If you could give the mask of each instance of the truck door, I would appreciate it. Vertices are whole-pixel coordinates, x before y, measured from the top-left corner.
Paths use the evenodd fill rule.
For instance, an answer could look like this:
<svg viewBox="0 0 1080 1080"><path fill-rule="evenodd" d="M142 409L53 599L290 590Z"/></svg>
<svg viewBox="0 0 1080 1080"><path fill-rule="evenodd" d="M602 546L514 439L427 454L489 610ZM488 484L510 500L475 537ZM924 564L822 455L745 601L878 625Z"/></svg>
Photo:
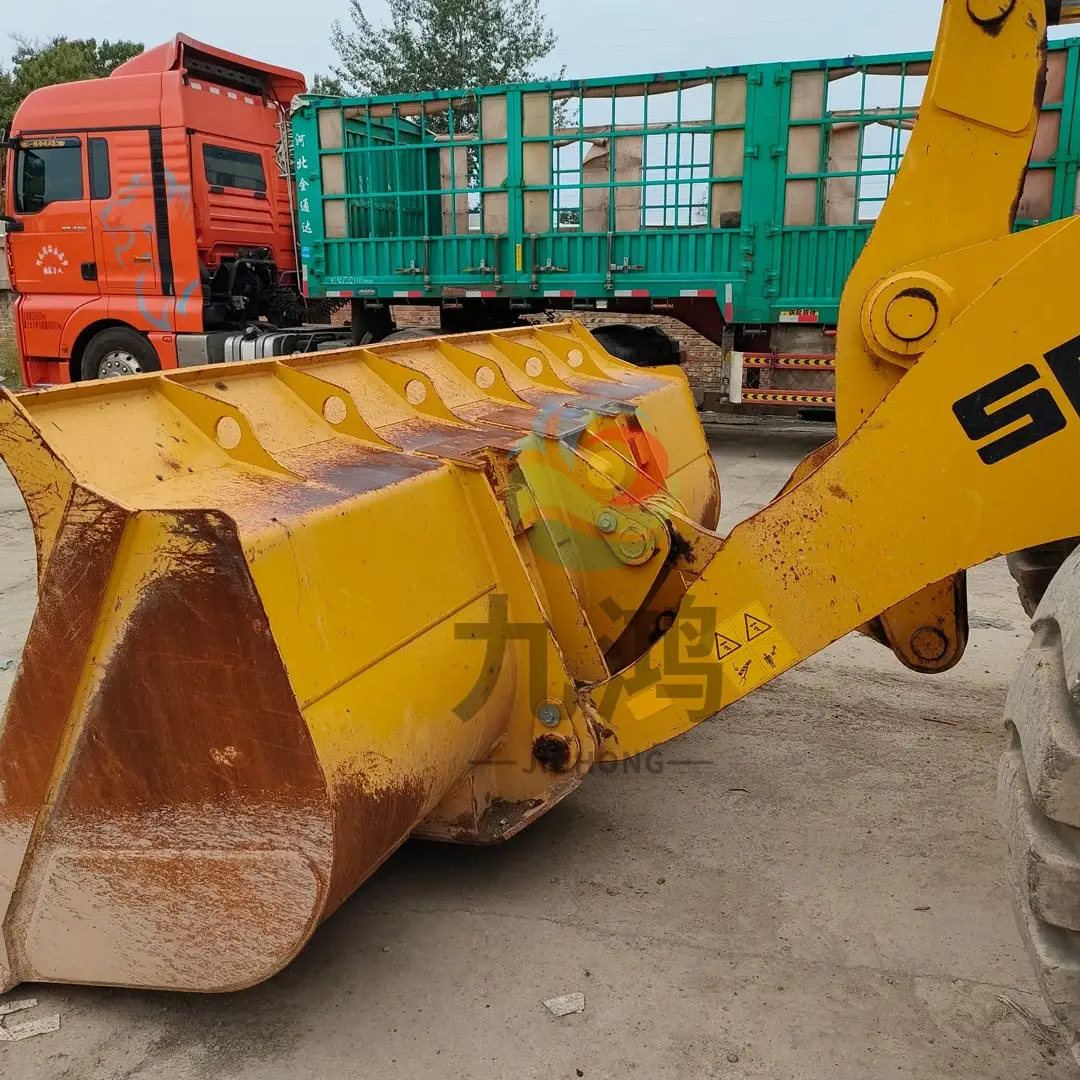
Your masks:
<svg viewBox="0 0 1080 1080"><path fill-rule="evenodd" d="M78 135L20 138L15 155L14 180L14 216L23 229L7 234L16 292L21 293L19 311L27 356L58 357L62 327L73 310L99 294L86 171L84 136Z"/></svg>
<svg viewBox="0 0 1080 1080"><path fill-rule="evenodd" d="M202 196L196 200L198 228L203 244L210 250L210 260L213 264L223 255L233 254L240 248L267 247L274 251L277 231L274 209L268 198L267 165L274 165L272 149L252 144L241 144L223 137L195 135L191 137L192 177L203 177L205 184L195 181L194 188Z"/></svg>
<svg viewBox="0 0 1080 1080"><path fill-rule="evenodd" d="M160 291L154 236L155 225L153 188L150 178L150 152L149 133L144 130L125 130L89 136L87 150L92 220L96 235L100 280L106 293L111 295L130 294L155 297Z"/></svg>

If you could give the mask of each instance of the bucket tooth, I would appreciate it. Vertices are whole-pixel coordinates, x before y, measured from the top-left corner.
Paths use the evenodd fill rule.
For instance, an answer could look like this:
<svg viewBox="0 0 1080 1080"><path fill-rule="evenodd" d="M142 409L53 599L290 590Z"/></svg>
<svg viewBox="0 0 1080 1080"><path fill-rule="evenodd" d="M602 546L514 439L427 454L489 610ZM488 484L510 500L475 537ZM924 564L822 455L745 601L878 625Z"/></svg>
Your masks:
<svg viewBox="0 0 1080 1080"><path fill-rule="evenodd" d="M291 370L312 375L346 392L359 413L381 438L405 451L476 466L482 463L482 451L489 449L509 451L517 441L511 436L488 427L468 424L448 409L427 376L366 348L285 359L285 363Z"/></svg>
<svg viewBox="0 0 1080 1080"><path fill-rule="evenodd" d="M433 338L404 341L375 348L380 354L427 376L446 405L456 417L468 423L473 423L495 405L519 407L528 412L530 407L509 388L499 371L484 363L483 358L473 354L462 356L464 351L452 346L444 352L443 342Z"/></svg>
<svg viewBox="0 0 1080 1080"><path fill-rule="evenodd" d="M297 475L277 461L264 446L266 427L262 425L263 441L250 418L226 396L206 392L192 379L193 386L166 378L156 385L162 395L176 408L185 414L208 438L213 439L233 460L298 479ZM219 386L224 387L224 383L219 380Z"/></svg>
<svg viewBox="0 0 1080 1080"><path fill-rule="evenodd" d="M506 377L502 364L492 364L488 358L471 348L466 349L448 341L438 342L439 351L471 384L482 392L482 398L496 403L528 408L528 403Z"/></svg>
<svg viewBox="0 0 1080 1080"><path fill-rule="evenodd" d="M364 418L350 394L341 394L341 388L315 374L309 373L279 363L275 368L275 375L280 379L311 409L325 420L339 433L383 449L394 449L393 445L381 437Z"/></svg>
<svg viewBox="0 0 1080 1080"><path fill-rule="evenodd" d="M476 335L468 340L467 347L495 362L503 372L508 382L521 397L535 405L544 405L555 393L561 400L575 397L575 390L555 373L552 364L552 355L533 341L534 335L530 334L519 337L501 334Z"/></svg>
<svg viewBox="0 0 1080 1080"><path fill-rule="evenodd" d="M305 374L290 371L275 363L261 363L231 366L228 370L204 368L163 380L163 387L178 406L186 410L233 455L252 464L267 467L266 462L296 478L354 493L378 483L383 470L395 471L409 462L385 440L369 441L366 437L371 431L354 406L327 384ZM226 417L235 418L234 438L240 433L238 446L230 450ZM357 435L348 434L350 423Z"/></svg>
<svg viewBox="0 0 1080 1080"><path fill-rule="evenodd" d="M454 424L458 421L443 402L426 376L415 373L408 368L367 349L351 349L285 358L279 362L292 370L313 375L346 391L366 422L383 437L388 428L420 418Z"/></svg>

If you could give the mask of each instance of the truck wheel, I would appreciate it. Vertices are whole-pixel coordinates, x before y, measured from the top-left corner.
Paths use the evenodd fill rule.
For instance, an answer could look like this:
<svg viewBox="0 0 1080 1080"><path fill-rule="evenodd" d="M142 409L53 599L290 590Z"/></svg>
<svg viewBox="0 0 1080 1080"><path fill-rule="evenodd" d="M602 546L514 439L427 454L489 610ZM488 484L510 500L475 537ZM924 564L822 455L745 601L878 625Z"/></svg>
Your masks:
<svg viewBox="0 0 1080 1080"><path fill-rule="evenodd" d="M1046 590L1065 560L1080 542L1077 537L1023 550L1007 556L1009 570L1017 584L1018 594L1025 611L1029 616L1033 616Z"/></svg>
<svg viewBox="0 0 1080 1080"><path fill-rule="evenodd" d="M1019 927L1048 1002L1075 1057L1080 1061L1080 550L1066 560L1045 593L1034 620L1034 638L1011 685L1005 709L1007 745L999 771L998 806L1007 841L1007 865Z"/></svg>
<svg viewBox="0 0 1080 1080"><path fill-rule="evenodd" d="M160 362L152 345L144 335L128 327L109 327L96 334L86 345L81 362L81 380L89 380L122 376L161 370Z"/></svg>

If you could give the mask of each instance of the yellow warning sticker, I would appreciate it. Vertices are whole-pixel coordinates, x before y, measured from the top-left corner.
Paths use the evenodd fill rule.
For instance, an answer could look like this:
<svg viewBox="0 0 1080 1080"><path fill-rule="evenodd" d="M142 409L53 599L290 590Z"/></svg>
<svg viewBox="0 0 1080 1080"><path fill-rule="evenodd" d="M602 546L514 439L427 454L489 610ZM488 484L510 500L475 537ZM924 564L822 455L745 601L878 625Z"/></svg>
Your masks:
<svg viewBox="0 0 1080 1080"><path fill-rule="evenodd" d="M718 626L716 633L716 654L722 666L724 705L739 699L796 663L798 659L794 649L759 603L754 603Z"/></svg>
<svg viewBox="0 0 1080 1080"><path fill-rule="evenodd" d="M724 673L725 686L722 700L726 703L743 696L767 681L767 675L762 665L751 653L745 652L739 659L725 666Z"/></svg>
<svg viewBox="0 0 1080 1080"><path fill-rule="evenodd" d="M718 660L723 661L736 652L743 648L743 643L718 632L715 636L716 638L716 651Z"/></svg>

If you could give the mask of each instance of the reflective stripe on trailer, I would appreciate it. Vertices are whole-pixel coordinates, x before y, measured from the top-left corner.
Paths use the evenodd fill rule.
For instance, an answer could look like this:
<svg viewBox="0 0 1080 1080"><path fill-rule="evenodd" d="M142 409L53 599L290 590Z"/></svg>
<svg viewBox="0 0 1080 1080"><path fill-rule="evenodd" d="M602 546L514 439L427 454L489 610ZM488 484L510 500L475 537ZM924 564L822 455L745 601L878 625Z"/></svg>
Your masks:
<svg viewBox="0 0 1080 1080"><path fill-rule="evenodd" d="M468 298L496 298L498 293L494 290L466 290L464 295Z"/></svg>
<svg viewBox="0 0 1080 1080"><path fill-rule="evenodd" d="M742 390L742 404L762 404L796 406L811 406L834 407L836 401L835 394L821 394L808 391L799 391L781 392Z"/></svg>
<svg viewBox="0 0 1080 1080"><path fill-rule="evenodd" d="M576 290L545 290L544 295L547 298L576 298Z"/></svg>
<svg viewBox="0 0 1080 1080"><path fill-rule="evenodd" d="M411 291L395 291L393 294L394 298L408 299L417 298L423 298L424 294L422 291L416 290Z"/></svg>
<svg viewBox="0 0 1080 1080"><path fill-rule="evenodd" d="M835 358L831 356L805 356L762 354L745 353L744 358L744 366L752 368L767 368L775 370L797 370L813 369L825 371L835 371Z"/></svg>
<svg viewBox="0 0 1080 1080"><path fill-rule="evenodd" d="M724 314L725 322L729 324L733 323L733 284L729 282L725 286L725 299Z"/></svg>
<svg viewBox="0 0 1080 1080"><path fill-rule="evenodd" d="M680 291L680 297L685 298L714 298L718 295L715 289L685 289Z"/></svg>
<svg viewBox="0 0 1080 1080"><path fill-rule="evenodd" d="M329 298L352 298L354 295L353 291L349 290L327 290L326 295Z"/></svg>
<svg viewBox="0 0 1080 1080"><path fill-rule="evenodd" d="M614 296L618 298L648 298L650 294L649 290L643 289L631 289L627 290L614 290Z"/></svg>

